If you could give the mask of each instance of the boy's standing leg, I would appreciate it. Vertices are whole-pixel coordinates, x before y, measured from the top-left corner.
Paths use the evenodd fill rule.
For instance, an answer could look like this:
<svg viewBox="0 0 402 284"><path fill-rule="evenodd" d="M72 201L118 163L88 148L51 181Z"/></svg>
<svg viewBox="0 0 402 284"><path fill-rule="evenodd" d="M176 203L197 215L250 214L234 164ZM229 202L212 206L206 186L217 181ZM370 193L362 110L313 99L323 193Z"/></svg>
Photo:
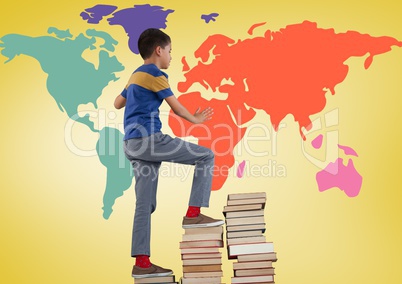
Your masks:
<svg viewBox="0 0 402 284"><path fill-rule="evenodd" d="M152 169L159 168L161 162L172 162L190 165L195 165L192 187L188 205L192 208L208 207L210 198L212 179L212 174L214 163L214 153L209 149L196 144L190 143L178 138L173 138L160 132L140 139L130 139L124 142L124 146L126 157L131 160L134 166L139 165L137 171L134 167L134 173L136 176L136 194L152 189L156 196L157 176L158 172ZM150 231L150 214L156 209L156 199L153 207L150 197L146 197L145 202L141 201L141 206L148 201L148 206L135 213L143 215L145 211L149 218L141 217L135 217L133 232L133 243L132 254L135 256L148 252ZM192 218L184 217L183 222L183 227L195 227L218 226L223 224L223 220L216 220L204 215L199 214L199 210ZM140 240L134 240L139 235ZM150 170L144 168L146 164ZM142 232L142 229L147 230L147 232ZM147 242L145 246L142 240ZM140 182L138 185L137 180Z"/></svg>
<svg viewBox="0 0 402 284"><path fill-rule="evenodd" d="M163 268L150 263L149 257L150 253L151 223L151 214L155 211L157 203L156 195L157 191L159 169L161 164L160 162L151 162L139 160L131 160L132 165L135 178L136 207L135 211L132 238L132 257L136 257L136 264L133 268L132 273L132 277L139 278L154 276L166 276L172 274L172 270Z"/></svg>
<svg viewBox="0 0 402 284"><path fill-rule="evenodd" d="M133 231L132 256L141 255L146 255L150 256L150 246L151 214L156 210L156 198L159 168L161 164L160 162L150 162L139 160L133 160L132 163L135 180L136 207L135 211Z"/></svg>

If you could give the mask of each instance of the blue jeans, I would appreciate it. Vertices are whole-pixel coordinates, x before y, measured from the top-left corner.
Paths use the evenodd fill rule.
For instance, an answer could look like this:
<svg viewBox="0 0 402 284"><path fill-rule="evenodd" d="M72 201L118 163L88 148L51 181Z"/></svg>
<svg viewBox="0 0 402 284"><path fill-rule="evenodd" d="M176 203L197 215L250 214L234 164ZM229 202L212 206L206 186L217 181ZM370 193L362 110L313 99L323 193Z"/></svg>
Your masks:
<svg viewBox="0 0 402 284"><path fill-rule="evenodd" d="M151 214L155 211L159 169L161 162L171 162L195 166L191 191L188 206L208 207L211 192L212 174L214 163L214 154L210 149L183 140L178 138L173 138L168 135L159 132L146 137L135 138L124 141L124 149L126 157L132 163L135 180L136 205L134 219L132 238L132 247L131 254L133 257L137 255L150 255Z"/></svg>

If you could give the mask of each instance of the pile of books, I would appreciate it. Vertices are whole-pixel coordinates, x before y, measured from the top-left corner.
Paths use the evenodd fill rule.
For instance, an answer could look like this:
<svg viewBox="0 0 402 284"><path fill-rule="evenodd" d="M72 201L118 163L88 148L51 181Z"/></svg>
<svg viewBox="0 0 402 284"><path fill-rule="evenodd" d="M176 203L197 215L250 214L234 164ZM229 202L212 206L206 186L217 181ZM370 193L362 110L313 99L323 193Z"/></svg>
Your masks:
<svg viewBox="0 0 402 284"><path fill-rule="evenodd" d="M168 276L151 277L143 278L134 278L134 283L137 284L157 284L155 283L162 284L170 284L177 283L179 282L175 282L175 277L174 275L170 275Z"/></svg>
<svg viewBox="0 0 402 284"><path fill-rule="evenodd" d="M265 224L264 211L266 200L266 192L256 192L252 193L228 194L227 204L224 208L223 213L225 217L227 236L227 242L228 258L238 260L233 263L234 277L231 278L231 283L274 283L274 269L272 265L277 259L272 242L267 242L264 234L266 229Z"/></svg>
<svg viewBox="0 0 402 284"><path fill-rule="evenodd" d="M200 283L205 284L220 284L223 276L222 267L222 254L219 249L223 247L223 226L216 226L218 227L192 228L184 229L186 233L182 236L182 240L180 243L181 254L183 266L183 276L181 279L181 284L196 284Z"/></svg>

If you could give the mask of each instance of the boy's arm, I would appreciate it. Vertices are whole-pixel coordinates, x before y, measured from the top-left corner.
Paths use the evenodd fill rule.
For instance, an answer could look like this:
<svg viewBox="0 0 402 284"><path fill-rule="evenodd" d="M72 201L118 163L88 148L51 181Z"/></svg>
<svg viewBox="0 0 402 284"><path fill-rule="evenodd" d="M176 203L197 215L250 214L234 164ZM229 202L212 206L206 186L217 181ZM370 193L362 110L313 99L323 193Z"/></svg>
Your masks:
<svg viewBox="0 0 402 284"><path fill-rule="evenodd" d="M213 114L213 109L209 107L201 111L199 107L194 114L194 115L189 112L177 99L173 94L165 99L175 114L187 120L192 123L198 124L211 119Z"/></svg>
<svg viewBox="0 0 402 284"><path fill-rule="evenodd" d="M121 94L117 96L114 102L114 106L116 109L120 109L124 107L125 107L126 103L126 98L124 98Z"/></svg>

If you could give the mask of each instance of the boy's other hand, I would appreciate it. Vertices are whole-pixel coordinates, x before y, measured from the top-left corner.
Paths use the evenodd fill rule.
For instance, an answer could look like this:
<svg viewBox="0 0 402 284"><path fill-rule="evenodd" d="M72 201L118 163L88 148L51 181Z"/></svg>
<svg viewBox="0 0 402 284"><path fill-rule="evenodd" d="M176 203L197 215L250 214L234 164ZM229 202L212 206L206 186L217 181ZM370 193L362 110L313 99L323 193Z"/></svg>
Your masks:
<svg viewBox="0 0 402 284"><path fill-rule="evenodd" d="M213 110L211 107L207 107L207 108L201 111L199 106L198 108L194 114L195 119L196 117L196 122L194 123L202 123L211 119L213 114Z"/></svg>

